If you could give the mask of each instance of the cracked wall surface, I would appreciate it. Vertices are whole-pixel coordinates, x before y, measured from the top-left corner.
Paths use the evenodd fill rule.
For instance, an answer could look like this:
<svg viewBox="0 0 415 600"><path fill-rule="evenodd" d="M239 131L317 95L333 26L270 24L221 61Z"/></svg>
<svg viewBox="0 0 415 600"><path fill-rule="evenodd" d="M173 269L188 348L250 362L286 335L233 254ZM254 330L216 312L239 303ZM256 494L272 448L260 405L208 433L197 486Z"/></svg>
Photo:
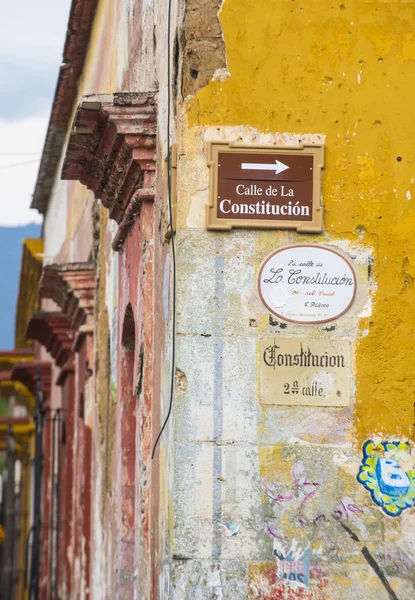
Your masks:
<svg viewBox="0 0 415 600"><path fill-rule="evenodd" d="M414 376L403 365L415 359L415 351L411 341L414 332L412 279L402 282L402 272L395 267L406 258L414 265L415 248L410 234L414 220L411 128L407 126L413 114L407 86L412 72L414 3L374 2L317 3L275 2L263 14L249 2L224 2L221 17L231 78L222 82L214 81L189 102L187 113L190 125L230 125L243 121L260 131L321 132L327 136L325 176L323 182L326 232L333 237L337 234L350 239L361 237L370 245L374 239L375 260L374 273L383 291L382 299L375 304L373 318L361 327L370 327L370 336L362 339L359 345L359 371L356 427L361 441L366 437L367 431L393 431L408 435L413 422L413 403L408 390L414 386ZM386 377L377 369L380 359L386 368ZM376 412L369 409L374 401L377 405Z"/></svg>
<svg viewBox="0 0 415 600"><path fill-rule="evenodd" d="M137 316L155 311L154 338L137 344L135 388L146 394L138 409L136 480L136 571L131 574L138 598L185 600L302 599L313 600L412 600L415 594L414 508L387 502L374 486L379 455L398 458L413 482L414 342L415 221L412 129L415 46L415 2L301 0L190 0L172 5L172 61L174 106L170 140L178 144L177 251L177 322L175 392L172 416L153 462L142 461L168 412L171 380L172 253L163 231L166 189L167 117L167 10L162 0L99 0L78 95L148 90L158 92L158 139L156 204L145 213L145 243L132 243L121 274L111 244L115 230L100 207L93 228L94 198L77 182L56 181L45 223L46 261L88 260L92 251L96 261L96 398L91 394L86 407L93 434L92 537L91 597L116 597L117 577L114 567L119 531L116 415L122 392L117 386L118 290L127 303L130 286L137 292ZM205 211L209 198L208 143L222 141L256 145L294 146L325 143L326 159L323 181L324 232L313 236L284 231L237 230L220 233L205 230ZM257 295L257 276L263 259L277 248L303 242L325 245L348 257L356 272L358 287L354 306L338 320L322 325L292 325L269 314ZM352 346L349 404L344 407L276 406L260 404L258 369L260 336L342 341ZM292 574L306 582L303 587L288 582L283 570ZM365 458L362 445L372 438L377 444ZM160 227L153 231L150 224L155 215ZM144 298L138 298L138 290L145 286ZM148 365L155 375L149 384Z"/></svg>
<svg viewBox="0 0 415 600"><path fill-rule="evenodd" d="M84 549L90 544L92 561L90 570L78 564L72 575L78 589L82 581L82 597L100 598L115 596L121 584L134 589L137 598L157 597L159 583L162 590L169 587L169 481L166 474L171 455L165 448L169 437L161 439L160 457L149 463L154 432L160 427L160 415L168 401L167 394L160 391L160 379L167 379L168 359L164 363L166 324L161 317L153 328L152 312L163 313L163 276L168 246L164 242L164 211L167 95L166 45L167 13L164 2L157 0L99 0L95 14L83 70L80 76L70 124L82 96L130 91L156 92L158 111L158 163L155 204L142 208L140 221L134 229L135 242L126 240L123 257L111 249L115 230L105 211L86 188L77 181L60 181L62 159L58 167L46 214L44 231L46 262L85 261L93 257L96 277L94 378L96 382L96 394L91 393L86 404L86 419L92 439L91 539L82 539ZM119 324L124 315L124 300L133 302L137 326L137 338L135 363L137 407L136 446L137 455L134 494L135 507L133 544L136 561L128 573L121 572L128 561L122 557L120 483L122 476L119 420L120 406L123 402L118 361ZM176 29L178 2L172 2L173 29ZM161 264L162 274L153 281L153 274L158 273ZM138 326L143 320L146 316L144 329Z"/></svg>
<svg viewBox="0 0 415 600"><path fill-rule="evenodd" d="M187 52L183 53L183 90L178 155L178 368L186 377L187 389L176 387L172 597L187 598L358 600L370 597L409 599L414 595L413 567L415 558L410 530L414 523L413 494L408 488L406 509L382 496L374 466L384 457L400 460L409 482L414 478L413 415L414 308L413 273L415 245L411 232L415 222L411 93L414 70L415 2L340 2L224 0L218 15L227 57L214 69L227 69L227 76L192 85ZM207 232L205 208L209 200L208 143L216 141L283 146L325 143L326 156L322 190L324 209L324 233L317 235L264 231ZM336 321L321 325L292 325L269 315L257 295L257 276L262 260L279 247L304 243L321 244L345 254L352 263L358 279L357 296L352 308ZM307 340L344 340L352 345L350 402L344 407L277 406L261 405L258 378L258 340L262 335ZM290 575L309 578L305 587L287 582L289 549L302 558ZM187 18L184 23L200 36L200 26Z"/></svg>
<svg viewBox="0 0 415 600"><path fill-rule="evenodd" d="M195 95L201 89L206 86L217 71L226 68L226 62L225 47L218 15L222 5L222 0L188 0L185 4L185 11L183 28L181 34L183 47L182 70L182 94L184 98L190 95Z"/></svg>

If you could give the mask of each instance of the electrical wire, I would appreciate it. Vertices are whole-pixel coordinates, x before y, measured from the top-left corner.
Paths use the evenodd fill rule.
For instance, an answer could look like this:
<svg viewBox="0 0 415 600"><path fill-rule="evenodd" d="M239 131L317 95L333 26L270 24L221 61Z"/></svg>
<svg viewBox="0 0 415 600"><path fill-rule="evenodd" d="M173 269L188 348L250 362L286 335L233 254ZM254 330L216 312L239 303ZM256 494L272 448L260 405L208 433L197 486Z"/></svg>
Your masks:
<svg viewBox="0 0 415 600"><path fill-rule="evenodd" d="M33 160L19 162L6 165L0 166L0 170L21 166L39 162L40 159L31 159Z"/></svg>
<svg viewBox="0 0 415 600"><path fill-rule="evenodd" d="M151 457L153 459L159 442L171 416L173 404L175 376L175 359L176 337L176 254L173 225L172 208L172 188L171 157L170 129L171 123L171 22L172 0L168 0L167 30L167 41L168 45L167 54L167 168L168 196L169 220L169 225L171 237L172 257L172 339L171 362L171 375L169 404L168 411L162 426L154 444Z"/></svg>

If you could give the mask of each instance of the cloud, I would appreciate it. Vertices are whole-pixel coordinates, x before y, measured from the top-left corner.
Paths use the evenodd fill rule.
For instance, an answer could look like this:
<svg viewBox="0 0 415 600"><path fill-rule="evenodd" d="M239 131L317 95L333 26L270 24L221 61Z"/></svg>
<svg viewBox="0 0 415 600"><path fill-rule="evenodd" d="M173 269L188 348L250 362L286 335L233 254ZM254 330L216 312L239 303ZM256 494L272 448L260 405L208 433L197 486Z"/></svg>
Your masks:
<svg viewBox="0 0 415 600"><path fill-rule="evenodd" d="M8 82L0 87L0 117L9 120L21 119L28 116L43 113L50 109L54 88L56 84L56 74L53 61L52 65L36 60L20 60L15 57L0 56L0 81Z"/></svg>
<svg viewBox="0 0 415 600"><path fill-rule="evenodd" d="M0 55L0 79L2 83L0 91L0 118L13 119L20 119L25 116L37 115L46 111L51 104L62 57L71 0L22 0L18 3L6 3L1 12Z"/></svg>
<svg viewBox="0 0 415 600"><path fill-rule="evenodd" d="M0 174L0 225L10 226L23 225L33 222L41 222L40 215L30 207L38 170L56 83L62 58L71 0L21 0L17 3L3 3L0 20Z"/></svg>
<svg viewBox="0 0 415 600"><path fill-rule="evenodd" d="M9 122L0 118L0 225L12 226L23 225L33 222L41 223L41 218L37 211L29 209L35 184L48 121L48 113L40 116L30 117L17 122Z"/></svg>

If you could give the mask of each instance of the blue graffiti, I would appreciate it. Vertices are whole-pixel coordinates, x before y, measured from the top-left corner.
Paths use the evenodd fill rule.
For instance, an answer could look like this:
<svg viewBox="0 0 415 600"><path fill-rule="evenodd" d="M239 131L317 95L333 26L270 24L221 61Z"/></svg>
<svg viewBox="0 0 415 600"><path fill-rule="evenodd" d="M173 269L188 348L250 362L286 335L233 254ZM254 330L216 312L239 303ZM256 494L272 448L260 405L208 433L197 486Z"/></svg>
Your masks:
<svg viewBox="0 0 415 600"><path fill-rule="evenodd" d="M405 442L385 442L378 444L370 440L363 445L363 460L357 478L371 494L372 499L388 515L394 517L398 516L406 509L415 505L415 470L404 470L399 463L400 456L410 456L409 444Z"/></svg>

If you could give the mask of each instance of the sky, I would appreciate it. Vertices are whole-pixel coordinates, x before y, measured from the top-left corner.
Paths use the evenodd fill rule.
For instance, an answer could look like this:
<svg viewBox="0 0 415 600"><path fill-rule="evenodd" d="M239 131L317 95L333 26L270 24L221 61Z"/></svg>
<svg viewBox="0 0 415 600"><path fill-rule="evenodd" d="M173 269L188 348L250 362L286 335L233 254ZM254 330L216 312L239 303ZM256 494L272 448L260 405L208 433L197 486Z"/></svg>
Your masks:
<svg viewBox="0 0 415 600"><path fill-rule="evenodd" d="M10 226L25 225L32 222L42 222L39 213L29 209L34 188L59 70L61 64L71 0L21 0L17 3L2 3L0 25L0 204L0 226Z"/></svg>

